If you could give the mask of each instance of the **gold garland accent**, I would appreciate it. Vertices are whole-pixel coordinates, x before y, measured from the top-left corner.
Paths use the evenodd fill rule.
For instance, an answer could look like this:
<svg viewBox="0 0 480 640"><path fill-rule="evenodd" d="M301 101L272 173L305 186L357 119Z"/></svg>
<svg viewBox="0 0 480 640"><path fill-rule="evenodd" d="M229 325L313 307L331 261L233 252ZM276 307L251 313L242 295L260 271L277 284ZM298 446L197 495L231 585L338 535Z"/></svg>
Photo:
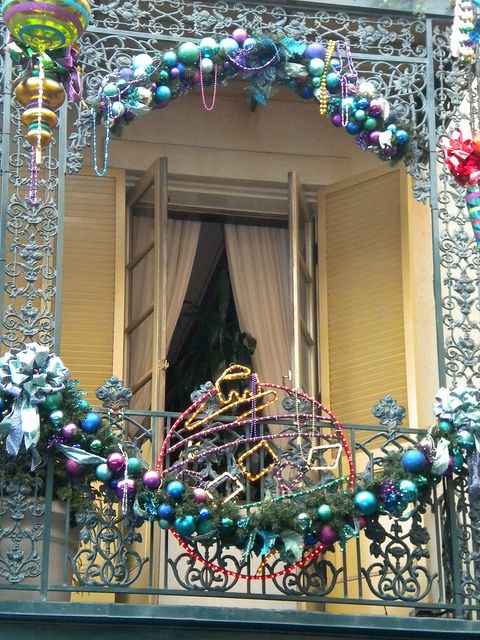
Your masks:
<svg viewBox="0 0 480 640"><path fill-rule="evenodd" d="M319 97L319 111L320 115L326 115L327 111L327 98L326 79L328 67L330 63L331 58L334 52L336 44L336 40L329 40L327 46L325 58L325 65L323 73L321 77Z"/></svg>

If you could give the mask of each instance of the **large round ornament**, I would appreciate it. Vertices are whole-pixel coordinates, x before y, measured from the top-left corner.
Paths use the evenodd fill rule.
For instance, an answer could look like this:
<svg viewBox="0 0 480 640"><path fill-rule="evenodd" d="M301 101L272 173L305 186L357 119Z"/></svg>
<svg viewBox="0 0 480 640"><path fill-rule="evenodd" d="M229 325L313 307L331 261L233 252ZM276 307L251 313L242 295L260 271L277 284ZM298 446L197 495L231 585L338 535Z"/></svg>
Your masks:
<svg viewBox="0 0 480 640"><path fill-rule="evenodd" d="M13 38L22 42L34 50L42 53L47 50L65 47L79 39L89 22L91 14L89 0L6 0L1 7L2 17Z"/></svg>
<svg viewBox="0 0 480 640"><path fill-rule="evenodd" d="M47 412L51 412L57 410L61 408L63 404L63 394L59 391L47 394L45 401L41 403L40 407Z"/></svg>
<svg viewBox="0 0 480 640"><path fill-rule="evenodd" d="M180 518L176 518L174 522L173 528L179 535L184 536L189 536L193 534L195 530L196 526L195 520L193 516L189 515Z"/></svg>
<svg viewBox="0 0 480 640"><path fill-rule="evenodd" d="M235 39L227 37L220 41L219 45L221 50L228 55L233 55L239 48L239 43Z"/></svg>
<svg viewBox="0 0 480 640"><path fill-rule="evenodd" d="M333 514L332 510L330 506L326 504L321 504L317 509L317 514L320 521L324 523L328 523L332 518Z"/></svg>
<svg viewBox="0 0 480 640"><path fill-rule="evenodd" d="M418 497L418 489L415 483L407 479L404 479L399 482L398 487L401 493L402 500L406 502L411 502L415 501Z"/></svg>
<svg viewBox="0 0 480 640"><path fill-rule="evenodd" d="M325 48L322 44L318 43L312 43L307 46L304 53L304 57L308 59L321 58L325 59L325 55L326 51Z"/></svg>
<svg viewBox="0 0 480 640"><path fill-rule="evenodd" d="M101 424L101 418L96 414L92 412L88 412L80 423L80 428L88 433L96 433Z"/></svg>
<svg viewBox="0 0 480 640"><path fill-rule="evenodd" d="M209 58L213 56L217 53L219 49L219 45L215 39L210 37L205 37L200 41L199 46L203 57Z"/></svg>
<svg viewBox="0 0 480 640"><path fill-rule="evenodd" d="M401 465L404 470L408 472L416 475L422 473L425 469L427 465L427 460L423 452L417 449L413 449L405 452L402 456L401 461Z"/></svg>
<svg viewBox="0 0 480 640"><path fill-rule="evenodd" d="M160 478L157 472L153 470L149 470L143 474L142 481L146 488L153 491L159 487L160 483Z"/></svg>
<svg viewBox="0 0 480 640"><path fill-rule="evenodd" d="M323 60L319 58L315 58L311 59L308 65L308 69L309 73L313 76L321 76L323 73L325 68L325 64Z"/></svg>
<svg viewBox="0 0 480 640"><path fill-rule="evenodd" d="M174 499L177 500L181 498L185 490L183 484L179 481L171 481L166 487L166 493Z"/></svg>
<svg viewBox="0 0 480 640"><path fill-rule="evenodd" d="M67 458L64 464L65 469L68 474L73 477L78 477L84 474L84 468L78 463L71 459Z"/></svg>
<svg viewBox="0 0 480 640"><path fill-rule="evenodd" d="M174 521L173 520L175 516L173 507L170 505L165 503L161 503L157 508L157 513L158 517L162 520L170 521Z"/></svg>
<svg viewBox="0 0 480 640"><path fill-rule="evenodd" d="M468 451L472 450L475 446L475 440L473 435L470 431L466 430L460 430L457 435L457 441L460 446L464 448Z"/></svg>
<svg viewBox="0 0 480 640"><path fill-rule="evenodd" d="M121 453L117 452L112 452L107 458L106 463L109 469L114 473L118 473L124 469L125 465L125 458Z"/></svg>
<svg viewBox="0 0 480 640"><path fill-rule="evenodd" d="M367 490L363 490L354 495L354 505L358 512L365 516L373 515L377 508L377 499L373 493Z"/></svg>
<svg viewBox="0 0 480 640"><path fill-rule="evenodd" d="M95 472L97 479L103 482L107 482L112 479L112 472L109 468L106 463L101 463L96 467Z"/></svg>
<svg viewBox="0 0 480 640"><path fill-rule="evenodd" d="M179 60L187 65L191 65L196 63L199 58L199 47L191 42L185 42L180 45L177 51L177 55Z"/></svg>

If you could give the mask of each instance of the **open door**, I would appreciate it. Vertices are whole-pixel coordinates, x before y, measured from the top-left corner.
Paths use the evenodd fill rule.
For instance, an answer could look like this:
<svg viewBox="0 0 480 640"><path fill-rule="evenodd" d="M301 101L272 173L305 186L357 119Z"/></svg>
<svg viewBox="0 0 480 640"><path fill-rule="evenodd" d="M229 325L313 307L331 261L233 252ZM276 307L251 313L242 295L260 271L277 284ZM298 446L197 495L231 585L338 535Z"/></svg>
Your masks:
<svg viewBox="0 0 480 640"><path fill-rule="evenodd" d="M319 392L317 336L316 291L316 241L315 219L303 191L297 176L294 172L289 172L288 180L289 220L291 278L293 320L292 387L302 389L313 397L317 397Z"/></svg>
<svg viewBox="0 0 480 640"><path fill-rule="evenodd" d="M133 392L131 408L164 410L166 355L167 350L166 337L166 241L168 206L168 179L166 158L159 158L150 167L127 195L127 225L126 294L125 359L126 382Z"/></svg>

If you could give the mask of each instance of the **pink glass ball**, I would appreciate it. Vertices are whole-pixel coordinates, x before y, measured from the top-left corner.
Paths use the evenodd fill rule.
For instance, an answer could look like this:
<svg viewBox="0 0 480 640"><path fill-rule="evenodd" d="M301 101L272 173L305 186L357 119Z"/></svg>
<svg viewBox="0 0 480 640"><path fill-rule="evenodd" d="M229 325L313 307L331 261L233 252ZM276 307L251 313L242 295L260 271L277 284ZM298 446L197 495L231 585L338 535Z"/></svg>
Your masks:
<svg viewBox="0 0 480 640"><path fill-rule="evenodd" d="M380 102L376 100L372 100L369 107L369 112L373 117L377 117L381 115L382 111L382 107Z"/></svg>
<svg viewBox="0 0 480 640"><path fill-rule="evenodd" d="M379 144L380 132L378 131L372 131L369 135L368 140L369 138L369 143L372 145L377 145Z"/></svg>
<svg viewBox="0 0 480 640"><path fill-rule="evenodd" d="M193 491L193 497L196 503L201 504L199 503L203 503L207 501L208 496L205 490L201 488L195 488Z"/></svg>
<svg viewBox="0 0 480 640"><path fill-rule="evenodd" d="M338 537L336 533L332 528L327 525L323 525L319 530L318 537L319 541L327 546L331 546L336 541Z"/></svg>
<svg viewBox="0 0 480 640"><path fill-rule="evenodd" d="M79 464L73 460L67 458L65 461L64 465L65 469L70 476L77 477L82 475L83 473L83 467Z"/></svg>
<svg viewBox="0 0 480 640"><path fill-rule="evenodd" d="M160 483L160 478L157 472L153 470L149 470L144 473L142 479L144 486L148 489L153 491L159 487Z"/></svg>
<svg viewBox="0 0 480 640"><path fill-rule="evenodd" d="M357 519L356 518L358 528L361 529L365 528L366 524L366 519L362 516L358 516Z"/></svg>
<svg viewBox="0 0 480 640"><path fill-rule="evenodd" d="M75 435L77 431L77 427L78 426L73 423L67 423L69 424L63 426L61 431L64 438L68 440L72 439Z"/></svg>
<svg viewBox="0 0 480 640"><path fill-rule="evenodd" d="M234 40L240 45L245 41L248 36L248 34L245 30L241 28L238 28L233 31L231 35Z"/></svg>
<svg viewBox="0 0 480 640"><path fill-rule="evenodd" d="M115 473L120 471L124 468L125 464L125 460L122 454L117 452L114 452L107 457L106 463L108 467L111 471Z"/></svg>
<svg viewBox="0 0 480 640"><path fill-rule="evenodd" d="M115 492L118 498L121 499L123 498L126 492L128 498L131 498L135 494L136 486L135 480L130 478L118 481L115 487Z"/></svg>

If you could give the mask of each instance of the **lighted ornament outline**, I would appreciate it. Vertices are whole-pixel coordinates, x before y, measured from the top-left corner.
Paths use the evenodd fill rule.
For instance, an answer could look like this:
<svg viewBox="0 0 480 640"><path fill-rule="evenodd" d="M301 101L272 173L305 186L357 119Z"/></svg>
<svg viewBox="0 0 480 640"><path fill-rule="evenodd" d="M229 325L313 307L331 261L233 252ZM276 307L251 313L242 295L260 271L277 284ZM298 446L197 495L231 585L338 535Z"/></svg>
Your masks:
<svg viewBox="0 0 480 640"><path fill-rule="evenodd" d="M274 383L260 382L258 374L243 366L244 372L230 373L230 380L246 378L246 371L254 379L256 384L263 389L274 389L278 398L278 392L282 391L290 396L294 395L296 399L301 398L312 405L312 415L315 416L315 408L319 410L318 420L327 422L341 442L347 457L349 474L335 479L316 487L277 496L274 501L284 500L299 494L307 494L323 490L329 485L340 484L347 479L350 492L354 491L355 475L352 455L339 420L332 411L300 389ZM191 548L182 536L172 527L168 530L191 558L216 572L238 579L253 580L266 580L278 578L302 567L328 548L327 544L317 542L311 551L303 555L302 559L291 564L279 571L265 574L266 556L260 565L261 575L232 571L209 561ZM156 469L160 476L164 478L178 463L166 468L162 468L167 454L183 445L184 439L168 450L167 446L173 435L181 425L185 426L190 414L199 415L201 408L205 408L207 400L216 395L225 398L221 393L219 381L225 380L230 367L217 381L214 387L208 390L187 408L171 426L165 437L158 455ZM222 407L226 411L237 404L238 392L233 390L227 397L234 401L229 405L224 403ZM241 397L245 401L257 397L249 389L245 389ZM233 424L237 426L248 425L249 419L231 421L227 426ZM239 479L227 472L212 481L217 484L219 479L227 476L235 482ZM264 435L253 438L245 438L244 441L252 440L265 441L273 437ZM281 432L283 438L299 436L297 430L290 433ZM248 509L259 505L262 501L241 506L242 509ZM313 417L307 414L295 414L296 421L301 417ZM201 437L201 431L193 435L189 434L188 439ZM217 413L206 415L204 422L211 420ZM293 419L291 414L276 417ZM223 503L235 497L231 493ZM255 413L255 406L247 414ZM259 419L272 420L271 416ZM226 425L222 425L217 429L224 429ZM325 436L317 433L315 437ZM230 442L223 446L231 446ZM211 427L208 432L216 429ZM188 458L182 464L189 462Z"/></svg>

